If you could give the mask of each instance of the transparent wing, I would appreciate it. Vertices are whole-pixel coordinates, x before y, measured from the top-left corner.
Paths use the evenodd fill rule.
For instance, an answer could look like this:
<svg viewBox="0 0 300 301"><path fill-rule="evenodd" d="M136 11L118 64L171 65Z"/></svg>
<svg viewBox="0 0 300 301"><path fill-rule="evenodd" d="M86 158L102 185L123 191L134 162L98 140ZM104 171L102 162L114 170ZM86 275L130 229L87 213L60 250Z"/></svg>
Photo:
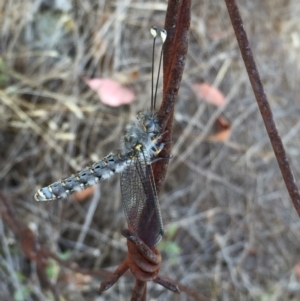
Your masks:
<svg viewBox="0 0 300 301"><path fill-rule="evenodd" d="M153 247L159 243L163 235L163 227L160 209L151 164L147 164L145 160L138 159L138 157L134 157L122 173L121 176L121 190L123 205L129 228L133 229L141 240L142 239L149 247Z"/></svg>

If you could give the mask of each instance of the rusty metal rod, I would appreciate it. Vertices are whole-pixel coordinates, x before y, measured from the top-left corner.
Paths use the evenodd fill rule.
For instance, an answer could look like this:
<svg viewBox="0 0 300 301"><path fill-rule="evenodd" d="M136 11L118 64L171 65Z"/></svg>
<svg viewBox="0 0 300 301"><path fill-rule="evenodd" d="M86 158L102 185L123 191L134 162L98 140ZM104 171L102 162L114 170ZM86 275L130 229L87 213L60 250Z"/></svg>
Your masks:
<svg viewBox="0 0 300 301"><path fill-rule="evenodd" d="M253 90L269 137L281 172L286 186L298 214L300 217L300 197L299 190L289 164L283 144L276 127L271 109L265 93L253 56L240 14L235 0L225 0L227 8L238 43Z"/></svg>

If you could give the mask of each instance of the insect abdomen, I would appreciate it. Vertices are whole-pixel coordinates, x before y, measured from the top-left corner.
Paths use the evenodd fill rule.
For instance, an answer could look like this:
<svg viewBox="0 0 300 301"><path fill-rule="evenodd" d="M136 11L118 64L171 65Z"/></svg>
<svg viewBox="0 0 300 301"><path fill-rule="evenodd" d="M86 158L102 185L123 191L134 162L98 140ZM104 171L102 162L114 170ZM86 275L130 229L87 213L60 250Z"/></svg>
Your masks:
<svg viewBox="0 0 300 301"><path fill-rule="evenodd" d="M56 182L46 187L39 189L35 195L36 201L49 201L60 198L65 198L72 193L85 189L85 188L96 184L100 181L110 178L115 172L122 172L126 166L126 162L128 161L129 155L125 156L119 154L115 154L111 153L103 159L95 163L90 167L88 167L77 174L69 177L61 181Z"/></svg>

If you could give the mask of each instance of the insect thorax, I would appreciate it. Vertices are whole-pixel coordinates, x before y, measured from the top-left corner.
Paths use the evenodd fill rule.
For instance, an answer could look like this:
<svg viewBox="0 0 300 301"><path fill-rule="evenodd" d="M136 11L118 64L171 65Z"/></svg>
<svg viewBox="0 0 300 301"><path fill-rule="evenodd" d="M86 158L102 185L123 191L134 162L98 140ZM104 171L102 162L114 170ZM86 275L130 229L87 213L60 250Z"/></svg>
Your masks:
<svg viewBox="0 0 300 301"><path fill-rule="evenodd" d="M140 147L143 151L143 155L148 162L150 162L151 158L156 157L163 147L163 145L160 141L161 137L161 129L159 125L157 115L149 111L145 111L139 113L134 121L129 123L126 128L126 133L123 140L122 147L122 154L125 154L134 150L139 150Z"/></svg>
<svg viewBox="0 0 300 301"><path fill-rule="evenodd" d="M35 196L36 201L46 201L59 198L64 198L75 191L79 191L89 186L97 184L98 182L109 178L115 173L121 173L127 168L128 168L133 158L141 160L141 161L150 164L153 158L155 158L162 149L164 144L160 142L161 136L161 131L156 114L148 111L137 114L137 118L126 127L126 133L123 140L121 153L112 153L95 163L91 166L84 169L76 174L64 179L64 180L55 182L48 186L39 189Z"/></svg>

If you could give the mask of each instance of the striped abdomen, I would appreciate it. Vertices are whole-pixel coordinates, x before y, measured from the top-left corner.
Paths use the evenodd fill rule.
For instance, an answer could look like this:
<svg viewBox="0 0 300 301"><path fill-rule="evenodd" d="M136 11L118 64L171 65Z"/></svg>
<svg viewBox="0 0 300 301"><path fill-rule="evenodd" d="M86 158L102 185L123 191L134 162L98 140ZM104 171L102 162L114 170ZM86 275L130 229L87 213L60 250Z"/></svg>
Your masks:
<svg viewBox="0 0 300 301"><path fill-rule="evenodd" d="M65 198L73 192L80 191L88 187L96 184L100 181L110 178L114 173L118 173L122 172L129 163L131 159L131 154L123 155L116 153L112 153L107 156L101 160L95 163L90 167L84 169L76 174L69 177L61 181L56 182L46 187L39 189L35 195L35 201L49 201L60 198Z"/></svg>

